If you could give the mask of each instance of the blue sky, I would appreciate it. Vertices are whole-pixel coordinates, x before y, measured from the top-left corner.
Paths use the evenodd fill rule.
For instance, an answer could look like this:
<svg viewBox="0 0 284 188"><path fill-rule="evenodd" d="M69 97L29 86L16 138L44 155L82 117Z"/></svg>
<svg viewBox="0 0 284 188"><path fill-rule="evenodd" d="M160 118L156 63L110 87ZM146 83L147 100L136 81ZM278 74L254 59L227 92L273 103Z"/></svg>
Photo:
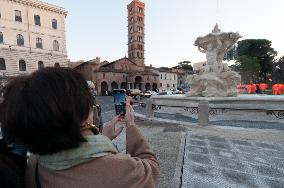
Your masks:
<svg viewBox="0 0 284 188"><path fill-rule="evenodd" d="M156 67L165 66L171 67L176 65L180 61L188 60L194 63L205 60L205 55L199 52L193 44L195 39L199 36L205 35L212 30L217 20L222 31L238 31L243 37L242 39L255 38L253 39L263 38L272 41L272 47L278 52L278 56L284 56L284 17L283 13L284 7L284 0L142 0L146 4L145 31L145 61L146 65L152 65ZM73 61L82 60L87 60L99 57L103 60L112 61L124 57L127 53L127 12L126 5L132 1L130 0L44 0L43 1L64 7L68 12L66 23L67 49L69 58Z"/></svg>

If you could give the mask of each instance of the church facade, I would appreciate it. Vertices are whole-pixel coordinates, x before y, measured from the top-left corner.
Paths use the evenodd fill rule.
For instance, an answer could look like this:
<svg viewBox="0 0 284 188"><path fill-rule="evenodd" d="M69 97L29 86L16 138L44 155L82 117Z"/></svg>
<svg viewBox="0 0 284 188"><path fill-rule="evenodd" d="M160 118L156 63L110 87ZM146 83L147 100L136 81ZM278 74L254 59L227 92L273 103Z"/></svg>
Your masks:
<svg viewBox="0 0 284 188"><path fill-rule="evenodd" d="M114 89L140 89L141 91L150 90L157 90L159 85L159 72L154 68L150 66L145 66L145 60L144 56L145 48L144 49L145 44L144 40L145 34L145 26L144 22L145 14L145 4L138 0L134 0L127 6L128 16L128 57L124 57L115 61L111 62L103 61L101 63L99 58L85 62L80 63L74 67L75 69L82 73L88 80L92 80L95 84L97 91L99 95L104 95L113 90Z"/></svg>

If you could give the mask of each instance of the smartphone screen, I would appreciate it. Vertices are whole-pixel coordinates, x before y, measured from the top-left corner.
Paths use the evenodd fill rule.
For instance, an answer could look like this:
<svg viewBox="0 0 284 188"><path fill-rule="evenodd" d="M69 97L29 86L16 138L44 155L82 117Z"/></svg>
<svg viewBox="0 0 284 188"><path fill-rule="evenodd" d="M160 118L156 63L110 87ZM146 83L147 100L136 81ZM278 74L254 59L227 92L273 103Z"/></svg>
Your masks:
<svg viewBox="0 0 284 188"><path fill-rule="evenodd" d="M113 92L114 101L115 105L115 110L117 115L125 115L126 111L125 107L126 105L126 91L123 89L114 89Z"/></svg>

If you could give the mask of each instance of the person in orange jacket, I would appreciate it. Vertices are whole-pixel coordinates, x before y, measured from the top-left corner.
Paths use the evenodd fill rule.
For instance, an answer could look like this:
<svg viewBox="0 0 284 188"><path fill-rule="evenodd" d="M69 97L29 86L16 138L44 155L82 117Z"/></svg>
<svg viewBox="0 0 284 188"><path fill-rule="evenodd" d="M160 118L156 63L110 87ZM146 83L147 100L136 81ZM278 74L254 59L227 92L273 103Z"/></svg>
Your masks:
<svg viewBox="0 0 284 188"><path fill-rule="evenodd" d="M284 94L284 84L280 84L281 88L280 86L280 95L283 94Z"/></svg>
<svg viewBox="0 0 284 188"><path fill-rule="evenodd" d="M252 93L252 86L253 85L249 84L247 86L247 93L250 94Z"/></svg>
<svg viewBox="0 0 284 188"><path fill-rule="evenodd" d="M259 86L262 91L262 93L265 93L265 91L267 88L267 84L265 83L260 83Z"/></svg>
<svg viewBox="0 0 284 188"><path fill-rule="evenodd" d="M256 93L256 88L257 90L256 84L252 84L251 87L251 89L252 93Z"/></svg>
<svg viewBox="0 0 284 188"><path fill-rule="evenodd" d="M272 87L272 94L275 95L276 95L276 90L277 84L273 84Z"/></svg>
<svg viewBox="0 0 284 188"><path fill-rule="evenodd" d="M272 87L272 92L274 95L278 95L281 94L281 85L279 84L274 84Z"/></svg>

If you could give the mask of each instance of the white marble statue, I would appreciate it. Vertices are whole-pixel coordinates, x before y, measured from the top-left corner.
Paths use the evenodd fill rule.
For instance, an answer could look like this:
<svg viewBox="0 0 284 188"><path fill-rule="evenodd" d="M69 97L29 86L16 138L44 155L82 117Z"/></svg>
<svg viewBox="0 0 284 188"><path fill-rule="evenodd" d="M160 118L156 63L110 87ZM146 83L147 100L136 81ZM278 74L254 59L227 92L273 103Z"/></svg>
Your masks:
<svg viewBox="0 0 284 188"><path fill-rule="evenodd" d="M207 35L203 37L198 37L193 45L197 46L199 51L206 54L207 64L206 62L205 70L202 75L198 75L190 76L188 80L191 86L191 91L186 95L191 96L219 97L230 96L236 96L237 94L236 86L240 81L240 75L235 72L230 70L227 64L222 62L223 58L225 54L237 41L241 37L238 32L223 32L219 29L217 23L212 31L212 32Z"/></svg>

